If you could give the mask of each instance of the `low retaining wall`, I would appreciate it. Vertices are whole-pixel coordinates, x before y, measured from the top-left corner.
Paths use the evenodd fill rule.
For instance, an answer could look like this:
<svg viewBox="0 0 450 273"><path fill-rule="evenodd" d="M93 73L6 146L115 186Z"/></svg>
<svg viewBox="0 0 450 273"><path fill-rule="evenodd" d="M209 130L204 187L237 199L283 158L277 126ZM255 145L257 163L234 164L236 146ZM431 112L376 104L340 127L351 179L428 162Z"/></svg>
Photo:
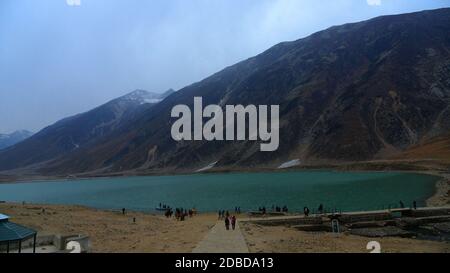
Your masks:
<svg viewBox="0 0 450 273"><path fill-rule="evenodd" d="M323 224L323 218L319 216L317 217L302 217L294 218L272 219L261 219L253 220L252 218L251 222L256 224L270 226L277 226L284 225L288 226L305 225L319 225Z"/></svg>
<svg viewBox="0 0 450 273"><path fill-rule="evenodd" d="M348 223L362 222L379 221L390 220L394 219L393 215L389 212L382 212L372 213L369 212L365 213L360 213L344 214L340 215L339 220L339 222L347 224Z"/></svg>
<svg viewBox="0 0 450 273"><path fill-rule="evenodd" d="M450 215L450 208L427 208L423 209L415 210L413 209L402 212L402 217L415 217L413 218L424 217L439 216L446 215Z"/></svg>

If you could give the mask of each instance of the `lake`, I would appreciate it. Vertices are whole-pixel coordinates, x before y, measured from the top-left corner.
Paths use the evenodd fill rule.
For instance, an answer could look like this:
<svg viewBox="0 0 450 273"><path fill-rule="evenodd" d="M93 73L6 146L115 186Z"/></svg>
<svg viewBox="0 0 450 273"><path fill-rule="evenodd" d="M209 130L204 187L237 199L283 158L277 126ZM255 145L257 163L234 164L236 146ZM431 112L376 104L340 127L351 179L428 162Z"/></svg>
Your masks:
<svg viewBox="0 0 450 273"><path fill-rule="evenodd" d="M419 205L424 205L426 199L433 195L438 177L428 175L404 173L312 171L297 171L293 172L213 174L201 174L170 176L129 177L82 180L16 183L12 184L0 184L0 201L58 204L74 204L103 209L119 209L124 208L140 211L153 211L161 202L174 207L190 208L195 207L200 211L214 212L220 209L234 210L237 205L243 210L257 210L261 205L270 208L274 205L287 206L292 211L302 211L304 206L308 206L312 211L322 203L326 209L336 209L344 211L370 210L386 208L390 206L398 206L400 199L409 207L415 199Z"/></svg>

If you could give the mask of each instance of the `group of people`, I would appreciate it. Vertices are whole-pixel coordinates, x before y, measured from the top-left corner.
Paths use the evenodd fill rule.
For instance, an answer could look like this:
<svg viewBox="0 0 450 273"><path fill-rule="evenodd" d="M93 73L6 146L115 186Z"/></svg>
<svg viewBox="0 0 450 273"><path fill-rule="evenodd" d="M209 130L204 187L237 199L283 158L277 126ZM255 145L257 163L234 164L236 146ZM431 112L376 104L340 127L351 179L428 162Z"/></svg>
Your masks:
<svg viewBox="0 0 450 273"><path fill-rule="evenodd" d="M317 211L318 214L323 214L325 213L324 206L323 204L320 204ZM307 217L308 217L310 213L310 210L306 205L303 210L304 215Z"/></svg>
<svg viewBox="0 0 450 273"><path fill-rule="evenodd" d="M159 209L170 209L172 208L168 205L161 203L159 203Z"/></svg>
<svg viewBox="0 0 450 273"><path fill-rule="evenodd" d="M189 210L181 208L176 208L175 212L175 216L176 220L180 221L184 221L186 218L187 217L192 218L195 214L196 216L197 212L195 208L189 209ZM169 219L171 217L170 215Z"/></svg>
<svg viewBox="0 0 450 273"><path fill-rule="evenodd" d="M230 230L230 225L233 231L236 227L236 217L235 215L231 216L230 215L229 211L221 210L219 210L218 215L219 216L219 220L224 220L226 230ZM236 207L235 210L236 213L240 213L241 212L240 207Z"/></svg>
<svg viewBox="0 0 450 273"><path fill-rule="evenodd" d="M415 210L417 210L417 202L414 200L412 204L412 208ZM403 201L400 200L399 202L400 208L405 208L405 203L404 205Z"/></svg>
<svg viewBox="0 0 450 273"><path fill-rule="evenodd" d="M173 210L170 206L166 205L162 205L160 202L160 209L164 209L165 210L164 214L166 218L172 218L173 214L174 215L176 220L180 221L184 221L187 217L192 218L195 214L196 216L197 212L195 208L190 209L178 208L175 209L175 213Z"/></svg>
<svg viewBox="0 0 450 273"><path fill-rule="evenodd" d="M272 211L277 212L289 213L288 212L288 207L286 205L282 207L278 206L272 205Z"/></svg>
<svg viewBox="0 0 450 273"><path fill-rule="evenodd" d="M286 205L282 207L274 205L272 205L272 211L275 212L279 212L288 213L289 211L288 207ZM309 216L310 213L310 209L309 208L305 206L303 210L303 212L305 216ZM265 215L267 211L265 206L261 207L259 207L258 210L260 212L264 215ZM320 204L318 211L321 215L323 213L324 209L323 204Z"/></svg>
<svg viewBox="0 0 450 273"><path fill-rule="evenodd" d="M173 212L172 208L168 208L165 212L165 216L166 218L170 218L172 217L174 212Z"/></svg>
<svg viewBox="0 0 450 273"><path fill-rule="evenodd" d="M317 211L318 214L323 214L327 212L325 210L323 204L320 204ZM310 213L310 209L308 207L304 207L304 211L303 209L304 214L306 217L309 216ZM412 208L415 210L417 210L417 202L414 200L412 203ZM405 206L404 202L400 200L399 203L400 208L405 208Z"/></svg>
<svg viewBox="0 0 450 273"><path fill-rule="evenodd" d="M224 219L227 217L231 216L230 215L229 211L221 210L219 210L218 215L219 219L218 217L219 220Z"/></svg>
<svg viewBox="0 0 450 273"><path fill-rule="evenodd" d="M172 208L165 204L159 203L159 209L165 211L164 215L168 218L171 218L174 214L176 219L180 221L184 221L188 217L192 217L198 213L195 208L187 210L182 208L176 208L174 213ZM230 226L234 231L236 224L236 218L234 215L230 217L229 211L221 210L218 212L219 220L224 220L226 229L229 230ZM272 211L277 212L281 212L288 213L288 208L286 205L282 207L278 206L272 205ZM322 214L325 213L324 206L323 204L320 204L317 211L318 214ZM310 210L306 205L303 210L304 215L307 217L310 215ZM262 214L266 214L266 207L262 206L264 207L259 207L258 211L262 213ZM241 214L241 207L235 207L235 214ZM413 200L412 207L417 210L417 202ZM405 208L403 201L399 201L400 208ZM125 215L126 213L126 209L122 207L122 214ZM42 211L45 212L45 210Z"/></svg>
<svg viewBox="0 0 450 273"><path fill-rule="evenodd" d="M234 215L230 217L225 217L225 226L226 230L230 230L230 223L231 225L232 230L235 230L236 226L236 218Z"/></svg>
<svg viewBox="0 0 450 273"><path fill-rule="evenodd" d="M288 211L289 211L287 206L286 205L282 207L277 205L276 207L276 205L272 205L272 212L279 212L288 213ZM260 212L263 214L266 214L267 210L265 206L261 207L259 207L258 210Z"/></svg>

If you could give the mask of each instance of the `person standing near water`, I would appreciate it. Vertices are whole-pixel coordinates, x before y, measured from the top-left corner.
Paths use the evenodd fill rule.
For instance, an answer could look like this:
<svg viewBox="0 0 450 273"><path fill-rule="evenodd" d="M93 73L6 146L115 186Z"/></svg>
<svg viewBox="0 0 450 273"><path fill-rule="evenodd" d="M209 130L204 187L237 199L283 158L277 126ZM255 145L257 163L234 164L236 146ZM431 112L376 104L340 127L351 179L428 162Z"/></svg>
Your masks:
<svg viewBox="0 0 450 273"><path fill-rule="evenodd" d="M226 217L225 220L225 224L226 230L229 230L230 226L230 221L229 217Z"/></svg>
<svg viewBox="0 0 450 273"><path fill-rule="evenodd" d="M318 213L321 214L322 214L324 209L323 204L320 204L318 209Z"/></svg>
<svg viewBox="0 0 450 273"><path fill-rule="evenodd" d="M309 215L309 213L310 211L308 207L304 207L304 214L307 218Z"/></svg>

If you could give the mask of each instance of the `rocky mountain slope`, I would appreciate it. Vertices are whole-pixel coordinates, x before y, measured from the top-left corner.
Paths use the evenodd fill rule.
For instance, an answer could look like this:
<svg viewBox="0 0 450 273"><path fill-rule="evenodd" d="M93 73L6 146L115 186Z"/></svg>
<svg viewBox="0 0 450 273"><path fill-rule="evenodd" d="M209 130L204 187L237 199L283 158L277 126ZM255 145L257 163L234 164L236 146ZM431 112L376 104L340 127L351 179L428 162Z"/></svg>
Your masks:
<svg viewBox="0 0 450 273"><path fill-rule="evenodd" d="M113 100L90 111L61 120L37 133L32 137L17 145L4 150L0 152L0 170L18 168L30 165L44 162L64 156L79 149L86 147L114 131L118 130L125 124L129 122L143 111L158 103L167 96L174 92L170 90L162 94L157 94L142 90L136 90L124 96Z"/></svg>
<svg viewBox="0 0 450 273"><path fill-rule="evenodd" d="M349 162L389 158L431 138L448 136L450 128L450 8L415 13L380 17L362 22L333 27L296 41L280 43L259 55L229 67L200 82L187 86L154 106L141 111L117 129L97 129L103 132L101 140L92 141L92 137L87 133L76 139L62 138L64 144L55 150L64 152L65 156L42 167L39 171L45 174L67 174L94 171L101 173L121 172L129 170L140 172L166 172L195 170L217 161L216 167L234 167L277 166L281 163L298 159L300 163L317 164L336 162ZM194 96L202 96L204 104L234 105L239 104L280 105L280 147L275 153L260 152L258 141L193 141L175 142L171 137L171 126L175 120L170 115L173 106L179 104L192 106ZM0 169L6 169L32 163L28 158L48 159L48 150L38 151L25 142L13 149L0 153ZM52 144L60 137L50 141L41 132L31 139L42 139L41 146L53 151ZM81 149L73 149L83 140L91 144ZM71 131L74 127L64 126L64 122L58 125ZM91 132L94 125L85 132Z"/></svg>

